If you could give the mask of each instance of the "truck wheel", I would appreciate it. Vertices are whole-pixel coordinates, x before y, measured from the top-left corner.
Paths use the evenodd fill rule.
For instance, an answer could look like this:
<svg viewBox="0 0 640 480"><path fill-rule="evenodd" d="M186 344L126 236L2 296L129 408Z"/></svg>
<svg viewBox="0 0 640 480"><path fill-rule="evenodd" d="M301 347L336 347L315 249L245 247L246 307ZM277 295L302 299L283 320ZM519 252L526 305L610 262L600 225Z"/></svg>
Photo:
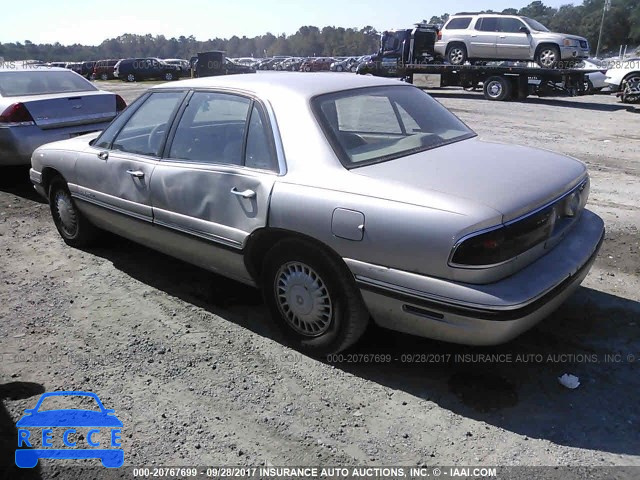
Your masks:
<svg viewBox="0 0 640 480"><path fill-rule="evenodd" d="M467 52L466 47L462 44L454 44L448 47L446 56L449 63L453 65L463 65L467 60Z"/></svg>
<svg viewBox="0 0 640 480"><path fill-rule="evenodd" d="M263 266L261 284L265 302L277 327L294 347L311 355L317 356L326 355L342 351L357 341L364 332L368 324L369 314L351 273L341 261L322 249L309 242L294 240L284 240L275 245L267 254Z"/></svg>
<svg viewBox="0 0 640 480"><path fill-rule="evenodd" d="M558 47L553 45L546 45L540 48L536 56L536 61L540 67L545 68L555 68L560 61L560 51Z"/></svg>
<svg viewBox="0 0 640 480"><path fill-rule="evenodd" d="M494 76L484 80L484 95L486 99L496 101L502 101L511 97L511 83L505 78L501 76Z"/></svg>

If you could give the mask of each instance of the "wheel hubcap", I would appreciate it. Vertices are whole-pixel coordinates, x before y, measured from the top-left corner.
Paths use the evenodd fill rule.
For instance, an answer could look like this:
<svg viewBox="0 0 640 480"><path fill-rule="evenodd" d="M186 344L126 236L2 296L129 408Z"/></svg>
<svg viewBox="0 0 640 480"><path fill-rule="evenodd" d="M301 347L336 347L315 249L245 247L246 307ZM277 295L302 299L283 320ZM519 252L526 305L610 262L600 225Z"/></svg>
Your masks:
<svg viewBox="0 0 640 480"><path fill-rule="evenodd" d="M289 262L281 267L276 275L274 287L278 306L286 323L299 334L310 337L318 336L326 332L330 325L332 317L332 302L327 288L320 276L310 267L300 262Z"/></svg>
<svg viewBox="0 0 640 480"><path fill-rule="evenodd" d="M556 60L556 55L555 51L551 50L543 50L545 51L541 52L540 59L541 63L546 66L551 66Z"/></svg>
<svg viewBox="0 0 640 480"><path fill-rule="evenodd" d="M61 228L69 236L74 236L77 230L78 223L77 220L77 216L71 198L64 192L58 191L55 196L55 207Z"/></svg>
<svg viewBox="0 0 640 480"><path fill-rule="evenodd" d="M450 59L451 63L458 64L462 62L464 56L462 50L458 48L455 48L451 50L450 55Z"/></svg>
<svg viewBox="0 0 640 480"><path fill-rule="evenodd" d="M496 81L491 81L486 89L491 97L499 97L502 92L503 89L501 83Z"/></svg>

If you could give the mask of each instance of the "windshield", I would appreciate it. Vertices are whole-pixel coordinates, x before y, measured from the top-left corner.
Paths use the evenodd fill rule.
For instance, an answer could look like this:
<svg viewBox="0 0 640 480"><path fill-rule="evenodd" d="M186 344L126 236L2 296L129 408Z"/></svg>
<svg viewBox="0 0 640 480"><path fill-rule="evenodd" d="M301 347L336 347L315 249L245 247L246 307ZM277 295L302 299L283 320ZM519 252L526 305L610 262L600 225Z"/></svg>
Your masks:
<svg viewBox="0 0 640 480"><path fill-rule="evenodd" d="M522 17L523 20L528 24L531 29L538 31L545 32L549 32L549 30L544 25L537 21L526 17Z"/></svg>
<svg viewBox="0 0 640 480"><path fill-rule="evenodd" d="M93 397L84 395L63 395L57 396L50 396L43 399L43 401L38 409L39 412L54 410L67 409L80 410L101 411L100 407Z"/></svg>
<svg viewBox="0 0 640 480"><path fill-rule="evenodd" d="M36 95L88 91L96 91L97 89L88 81L73 71L58 71L34 70L28 71L0 72L0 94L4 97Z"/></svg>
<svg viewBox="0 0 640 480"><path fill-rule="evenodd" d="M474 132L440 104L420 89L406 86L385 86L357 89L323 95L313 98L312 105L314 112L340 160L347 169L390 160L427 150L475 136Z"/></svg>

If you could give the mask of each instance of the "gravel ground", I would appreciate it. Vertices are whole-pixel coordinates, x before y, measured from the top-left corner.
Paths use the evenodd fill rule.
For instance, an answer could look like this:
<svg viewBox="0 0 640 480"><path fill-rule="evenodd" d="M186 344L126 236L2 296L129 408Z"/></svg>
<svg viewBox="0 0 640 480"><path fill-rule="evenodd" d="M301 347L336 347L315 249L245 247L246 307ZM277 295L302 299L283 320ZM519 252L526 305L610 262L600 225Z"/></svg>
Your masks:
<svg viewBox="0 0 640 480"><path fill-rule="evenodd" d="M621 105L614 97L602 95L570 99L532 98L524 102L490 103L479 94L455 90L432 90L434 96L486 139L524 144L558 151L587 161L592 177L591 208L605 219L608 232L599 259L580 289L562 308L534 329L506 345L492 348L462 347L371 328L359 344L345 355L346 360L357 360L360 353L389 354L394 362L318 361L286 348L269 322L258 292L119 238L107 235L100 246L85 251L67 247L55 231L47 206L33 192L25 169L6 169L0 177L0 355L0 442L0 467L11 479L17 421L43 391L85 390L97 393L107 408L113 408L123 423L124 465L461 465L640 466L640 416L638 408L640 352L640 209L640 108ZM33 478L58 476L61 462L42 460L40 468L22 474ZM110 82L103 84L131 101L147 87ZM575 391L564 388L556 378L566 372L579 376L581 384ZM488 355L501 355L501 361L486 362Z"/></svg>

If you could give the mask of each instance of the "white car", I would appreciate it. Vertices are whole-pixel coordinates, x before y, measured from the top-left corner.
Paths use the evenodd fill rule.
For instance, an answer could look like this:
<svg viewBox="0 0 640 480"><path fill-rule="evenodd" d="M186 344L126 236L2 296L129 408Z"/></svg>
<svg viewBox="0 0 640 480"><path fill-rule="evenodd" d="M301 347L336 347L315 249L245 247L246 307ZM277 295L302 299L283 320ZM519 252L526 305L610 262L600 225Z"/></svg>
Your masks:
<svg viewBox="0 0 640 480"><path fill-rule="evenodd" d="M599 71L588 73L587 76L589 85L586 92L591 93L595 91L599 91L609 86L605 82L606 78L607 64L603 60L595 59L587 59L582 62L581 68L585 70L597 70Z"/></svg>
<svg viewBox="0 0 640 480"><path fill-rule="evenodd" d="M613 67L607 70L605 82L610 86L613 92L617 92L622 98L622 102L635 102L640 100L640 58L633 58L628 60L616 62Z"/></svg>

